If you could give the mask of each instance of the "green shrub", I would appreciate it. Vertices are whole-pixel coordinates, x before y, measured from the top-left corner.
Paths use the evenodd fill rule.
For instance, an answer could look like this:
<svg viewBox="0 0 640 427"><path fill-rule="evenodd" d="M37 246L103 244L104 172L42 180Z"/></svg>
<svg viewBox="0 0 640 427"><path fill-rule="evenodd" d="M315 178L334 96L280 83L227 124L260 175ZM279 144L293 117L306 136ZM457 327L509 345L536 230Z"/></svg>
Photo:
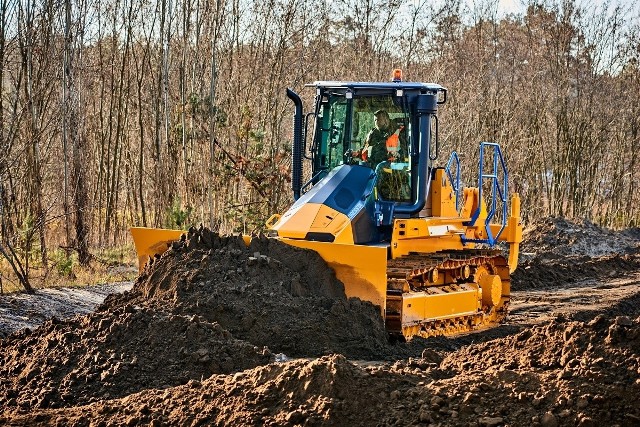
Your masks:
<svg viewBox="0 0 640 427"><path fill-rule="evenodd" d="M72 277L74 276L73 272L73 268L76 262L73 255L69 255L66 251L59 249L53 251L51 258L55 269L61 276Z"/></svg>
<svg viewBox="0 0 640 427"><path fill-rule="evenodd" d="M168 212L169 221L168 228L177 228L185 230L187 229L190 223L191 215L193 211L193 207L189 205L183 207L180 199L174 199L174 200Z"/></svg>

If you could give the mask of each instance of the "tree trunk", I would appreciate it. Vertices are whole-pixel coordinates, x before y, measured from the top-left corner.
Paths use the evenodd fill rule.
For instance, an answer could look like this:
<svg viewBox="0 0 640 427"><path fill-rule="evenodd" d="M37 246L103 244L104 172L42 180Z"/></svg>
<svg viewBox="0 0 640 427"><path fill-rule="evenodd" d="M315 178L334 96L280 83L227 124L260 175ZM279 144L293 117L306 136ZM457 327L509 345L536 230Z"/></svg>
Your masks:
<svg viewBox="0 0 640 427"><path fill-rule="evenodd" d="M88 204L88 194L87 179L85 170L87 166L86 157L86 136L80 123L79 110L79 95L78 80L74 74L74 59L78 56L74 44L78 45L77 49L81 49L81 42L78 38L79 30L79 22L76 26L76 35L72 34L72 10L71 0L65 0L65 60L64 74L66 99L64 108L65 112L65 135L68 135L72 146L72 169L73 197L75 240L75 248L78 254L78 261L83 266L88 266L91 258L88 239L89 231L85 220Z"/></svg>

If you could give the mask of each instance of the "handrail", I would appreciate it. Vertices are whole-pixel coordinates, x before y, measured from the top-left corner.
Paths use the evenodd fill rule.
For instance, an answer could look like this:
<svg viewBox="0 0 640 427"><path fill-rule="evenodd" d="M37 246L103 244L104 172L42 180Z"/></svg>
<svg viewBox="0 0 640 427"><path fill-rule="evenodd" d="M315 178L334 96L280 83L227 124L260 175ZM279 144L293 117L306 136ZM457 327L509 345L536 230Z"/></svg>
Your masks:
<svg viewBox="0 0 640 427"><path fill-rule="evenodd" d="M312 160L312 150L309 150L310 155L307 155L307 143L306 145L307 140L309 120L309 117L314 116L317 114L314 112L309 112L304 116L303 131L303 138L302 136L303 145L302 149L303 157L308 160Z"/></svg>
<svg viewBox="0 0 640 427"><path fill-rule="evenodd" d="M327 168L326 167L321 169L309 180L301 187L301 193L303 194L307 192L307 188L311 185L318 181L321 174L327 174L328 172Z"/></svg>
<svg viewBox="0 0 640 427"><path fill-rule="evenodd" d="M458 155L456 151L453 151L450 156L445 168L445 171L454 190L455 195L456 199L456 211L459 212L460 194L460 175L461 171L460 160ZM456 177L455 182L451 174L451 164L455 159L456 171Z"/></svg>
<svg viewBox="0 0 640 427"><path fill-rule="evenodd" d="M491 196L490 205L485 222L485 227L487 234L487 239L469 239L463 238L464 242L487 243L493 247L506 226L507 216L508 173L500 147L497 143L485 142L480 142L480 149L479 170L478 191L478 206L472 215L469 225L473 227L481 212L483 197L483 180L488 178L491 182ZM490 224L496 213L497 195L502 203L502 222L501 227L496 236L492 235ZM484 156L486 147L493 147L493 156L492 169L491 173L483 173ZM501 170L503 174L503 179L500 184L498 174Z"/></svg>

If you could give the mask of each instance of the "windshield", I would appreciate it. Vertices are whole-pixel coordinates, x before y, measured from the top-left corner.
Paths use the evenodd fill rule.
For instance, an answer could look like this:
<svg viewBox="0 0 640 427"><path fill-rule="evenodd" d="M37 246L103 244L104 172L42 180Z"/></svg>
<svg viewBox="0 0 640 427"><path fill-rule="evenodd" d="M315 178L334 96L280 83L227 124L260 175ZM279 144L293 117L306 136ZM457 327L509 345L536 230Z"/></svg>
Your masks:
<svg viewBox="0 0 640 427"><path fill-rule="evenodd" d="M401 98L388 95L382 96L370 96L347 99L342 94L330 96L323 101L318 120L320 131L316 165L318 169L330 170L342 164L361 164L377 171L377 194L379 199L404 202L411 202L411 163L410 159L411 121Z"/></svg>

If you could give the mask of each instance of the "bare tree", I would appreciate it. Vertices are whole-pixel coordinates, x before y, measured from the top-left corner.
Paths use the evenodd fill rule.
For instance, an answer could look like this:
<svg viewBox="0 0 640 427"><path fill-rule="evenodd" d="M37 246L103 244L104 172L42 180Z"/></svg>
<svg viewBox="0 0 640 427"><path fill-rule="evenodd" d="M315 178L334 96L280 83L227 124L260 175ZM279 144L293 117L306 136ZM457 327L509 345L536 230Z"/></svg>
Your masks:
<svg viewBox="0 0 640 427"><path fill-rule="evenodd" d="M82 48L82 26L80 19L87 13L82 10L82 4L77 12L81 15L75 25L72 20L72 5L70 0L65 0L65 43L64 56L65 60L64 67L64 113L63 130L65 165L65 205L66 207L67 179L66 175L67 137L71 143L72 149L72 168L73 198L75 234L75 242L74 246L78 253L78 258L81 265L87 266L91 258L88 238L89 232L85 218L88 207L88 192L86 176L86 137L81 122L80 111L80 93L78 80L75 75L75 58L82 58L79 54ZM75 35L72 30L75 26ZM65 217L68 213L65 208Z"/></svg>
<svg viewBox="0 0 640 427"><path fill-rule="evenodd" d="M48 265L48 249L60 245L76 249L85 264L93 247L127 242L126 228L131 225L174 226L185 221L206 223L223 232L258 230L269 215L284 210L291 202L289 191L291 107L283 91L286 86L295 87L308 105L315 95L302 84L319 79L387 80L391 69L403 64L407 79L438 82L449 88L449 102L441 111L444 151L457 150L465 165L475 165L479 140L499 141L509 159L511 183L523 198L523 215L527 221L547 215L585 217L609 226L636 225L640 214L638 188L639 99L638 8L633 5L582 6L573 0L532 3L523 14L499 17L496 1L427 3L389 0L343 0L331 3L302 0L271 0L256 3L245 0L165 0L155 3L115 0L107 2L64 2L61 9L52 1L0 0L2 25L0 31L0 187L2 193L3 249L16 266L15 274L32 281L35 268ZM478 178L465 171L464 181L469 184ZM55 107L62 97L62 111Z"/></svg>

